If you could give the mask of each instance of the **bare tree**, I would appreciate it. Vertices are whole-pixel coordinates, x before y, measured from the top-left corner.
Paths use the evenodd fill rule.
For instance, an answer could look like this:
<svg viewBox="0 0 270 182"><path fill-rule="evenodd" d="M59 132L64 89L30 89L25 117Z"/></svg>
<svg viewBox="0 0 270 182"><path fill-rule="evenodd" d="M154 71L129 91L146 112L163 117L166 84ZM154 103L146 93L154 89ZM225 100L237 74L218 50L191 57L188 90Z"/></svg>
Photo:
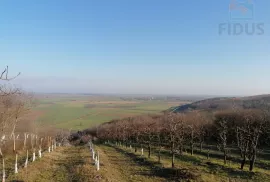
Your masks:
<svg viewBox="0 0 270 182"><path fill-rule="evenodd" d="M144 128L143 122L144 124L144 117L140 116L136 117L135 117L131 124L132 129L132 133L134 140L135 143L134 144L135 154L137 151L139 146L140 148L142 144L143 126Z"/></svg>
<svg viewBox="0 0 270 182"><path fill-rule="evenodd" d="M184 137L184 128L185 116L182 114L175 115L173 114L168 114L170 115L165 115L165 121L167 124L166 130L168 143L170 144L171 156L171 160L172 168L175 168L175 155L177 152L178 147L179 149L179 145L183 145Z"/></svg>
<svg viewBox="0 0 270 182"><path fill-rule="evenodd" d="M1 126L0 127L2 139L0 145L0 154L2 158L3 170L3 181L5 181L6 174L5 171L5 162L4 155L2 151L2 148L5 141L6 136L6 132L11 133L11 137L13 137L13 150L16 156L15 157L15 173L17 173L18 172L17 163L18 154L16 152L16 143L15 129L18 121L18 117L20 112L21 106L20 104L14 106L14 103L17 99L13 97L16 97L19 93L19 89L14 88L5 84L0 84L0 122ZM8 65L0 75L0 81L4 81L8 82L16 78L20 73L14 77L9 77L9 70ZM13 127L9 128L11 124Z"/></svg>
<svg viewBox="0 0 270 182"><path fill-rule="evenodd" d="M216 126L218 133L218 145L217 145L220 151L224 152L223 153L224 164L227 164L227 160L228 150L227 146L228 138L228 123L226 119L227 118L225 118L221 116L216 119Z"/></svg>
<svg viewBox="0 0 270 182"><path fill-rule="evenodd" d="M156 141L158 148L158 162L161 162L161 153L162 143L164 136L163 138L163 134L165 131L165 123L161 122L163 121L161 117L160 117L156 123L155 121L155 128L154 126L155 130L156 139L157 143Z"/></svg>
<svg viewBox="0 0 270 182"><path fill-rule="evenodd" d="M154 125L155 124L151 118L149 117L148 116L145 120L144 125L143 123L144 127L143 134L148 147L148 158L151 158L151 155L152 143L155 136L154 133L155 130Z"/></svg>

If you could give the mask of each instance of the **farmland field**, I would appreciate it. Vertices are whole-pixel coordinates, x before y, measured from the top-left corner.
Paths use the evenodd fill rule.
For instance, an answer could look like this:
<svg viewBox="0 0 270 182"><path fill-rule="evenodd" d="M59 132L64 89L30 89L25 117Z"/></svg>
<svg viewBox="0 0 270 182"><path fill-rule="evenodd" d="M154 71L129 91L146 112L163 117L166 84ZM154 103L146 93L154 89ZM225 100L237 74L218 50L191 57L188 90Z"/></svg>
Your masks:
<svg viewBox="0 0 270 182"><path fill-rule="evenodd" d="M38 104L34 109L34 112L42 113L36 121L41 125L49 125L53 127L66 129L77 130L88 128L99 124L105 122L115 119L150 113L159 113L169 108L174 106L178 106L182 104L187 103L186 101L168 101L163 98L152 100L140 100L132 99L126 100L120 97L116 96L94 96L72 95L47 95L45 96L38 96L37 100Z"/></svg>

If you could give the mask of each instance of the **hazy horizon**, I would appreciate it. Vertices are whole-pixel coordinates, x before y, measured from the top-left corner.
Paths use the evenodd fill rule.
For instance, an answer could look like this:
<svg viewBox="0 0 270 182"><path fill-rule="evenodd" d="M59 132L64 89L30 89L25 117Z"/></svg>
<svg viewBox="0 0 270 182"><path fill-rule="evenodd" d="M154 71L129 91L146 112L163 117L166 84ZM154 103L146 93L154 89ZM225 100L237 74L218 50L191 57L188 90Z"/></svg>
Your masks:
<svg viewBox="0 0 270 182"><path fill-rule="evenodd" d="M145 97L149 97L153 96L154 97L181 97L185 98L186 97L202 98L206 98L225 97L241 97L252 96L256 96L254 95L216 95L198 94L160 94L142 93L141 94L135 93L128 93L130 94L124 93L104 93L78 92L33 92L34 94L39 95L74 95L89 96L93 95L102 96L113 96L132 97L141 97L139 96ZM262 95L268 95L267 93L265 94L259 94Z"/></svg>
<svg viewBox="0 0 270 182"><path fill-rule="evenodd" d="M270 1L264 0L254 3L254 18L249 21L244 20L232 21L227 14L230 1L204 1L200 2L180 1L173 0L169 2L161 0L152 0L146 1L140 0L127 2L122 0L108 1L79 1L59 0L40 3L33 1L1 2L0 11L1 28L0 33L0 65L2 69L9 64L10 76L22 71L21 76L12 82L25 90L35 92L101 93L128 94L197 95L258 95L270 93L270 85L266 83L270 80L269 68L270 64L269 59L270 38L269 33L270 16L264 16L269 14ZM264 35L237 35L219 34L220 25L226 23L232 24L236 22L241 24L264 23Z"/></svg>

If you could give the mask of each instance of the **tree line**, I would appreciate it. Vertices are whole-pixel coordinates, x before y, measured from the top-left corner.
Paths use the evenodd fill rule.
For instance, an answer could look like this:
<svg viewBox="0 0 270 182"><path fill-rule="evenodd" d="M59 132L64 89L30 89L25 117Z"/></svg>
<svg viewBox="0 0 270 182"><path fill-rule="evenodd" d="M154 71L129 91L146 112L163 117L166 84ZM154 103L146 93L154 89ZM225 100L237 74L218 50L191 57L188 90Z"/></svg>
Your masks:
<svg viewBox="0 0 270 182"><path fill-rule="evenodd" d="M92 129L92 133L101 141L123 145L127 147L132 145L136 153L139 148L147 147L148 151L148 157L151 158L153 147L157 152L159 163L161 159L161 151L165 149L170 151L172 169L175 167L175 155L183 155L184 151L193 155L197 151L207 151L207 159L211 154L211 146L223 153L222 154L225 165L228 162L231 148L235 149L240 168L243 170L245 165L248 163L250 171L253 171L258 153L258 151L263 149L269 146L269 131L270 115L267 109L244 109L240 110L230 109L231 110L219 111L213 113L200 111L195 111L184 113L165 113L161 115L148 115L132 117L115 120L102 124L98 128Z"/></svg>

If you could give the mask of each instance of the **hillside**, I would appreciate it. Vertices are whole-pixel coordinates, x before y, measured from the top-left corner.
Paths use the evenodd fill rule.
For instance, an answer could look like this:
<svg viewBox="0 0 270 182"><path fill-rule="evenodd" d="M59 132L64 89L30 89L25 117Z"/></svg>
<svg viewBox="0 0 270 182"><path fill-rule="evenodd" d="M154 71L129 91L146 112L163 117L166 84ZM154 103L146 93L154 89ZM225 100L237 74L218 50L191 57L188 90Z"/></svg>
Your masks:
<svg viewBox="0 0 270 182"><path fill-rule="evenodd" d="M78 146L60 147L51 153L45 153L43 158L29 164L28 168L19 167L19 173L17 174L8 173L7 181L17 181L40 182L104 182L110 181L113 182L139 181L150 182L157 182L166 181L164 177L155 176L150 173L154 170L149 165L137 163L135 159L130 157L124 150L122 152L120 149L106 146L105 145L95 146L95 150L99 151L101 163L101 167L100 171L97 171L90 151L88 145Z"/></svg>
<svg viewBox="0 0 270 182"><path fill-rule="evenodd" d="M270 103L270 95L255 95L257 96L241 97L222 97L207 99L191 103L192 104L187 104L172 108L168 111L177 112L182 112L196 110L212 111L219 110L224 110L233 108L242 109L261 109L269 105Z"/></svg>
<svg viewBox="0 0 270 182"><path fill-rule="evenodd" d="M270 178L268 161L262 161L258 165L256 172L251 173L246 169L241 171L235 161L231 161L228 165L223 166L222 162L222 158L218 158L219 154L217 151L211 151L211 155L214 159L208 160L205 155L206 150L202 152L196 151L197 155L191 156L186 152L181 156L176 156L176 169L171 169L170 156L166 149L162 149L162 157L160 162L158 162L158 153L156 148L153 149L153 154L151 158L147 158L147 150L143 156L140 151L134 153L134 148L127 148L123 146L109 145L100 144L95 146L96 151L100 153L100 171L97 171L90 151L88 145L61 147L57 148L53 153L45 153L43 158L29 164L28 168L19 167L19 174L12 174L12 169L8 170L7 181L50 182L109 182L135 182L139 181L148 182L163 182L167 181L178 182L192 181L213 182L233 181L238 182L246 181L248 179L252 181L269 181Z"/></svg>

